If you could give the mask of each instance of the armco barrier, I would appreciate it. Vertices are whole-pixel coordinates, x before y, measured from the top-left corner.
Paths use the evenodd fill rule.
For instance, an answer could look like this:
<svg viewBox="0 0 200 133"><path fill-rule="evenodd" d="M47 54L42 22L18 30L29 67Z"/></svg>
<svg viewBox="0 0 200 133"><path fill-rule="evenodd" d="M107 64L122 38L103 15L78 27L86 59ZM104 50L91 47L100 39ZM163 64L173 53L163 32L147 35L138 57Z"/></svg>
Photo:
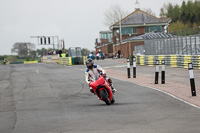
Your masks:
<svg viewBox="0 0 200 133"><path fill-rule="evenodd" d="M188 68L188 63L192 63L191 58L192 60L192 56L190 55L184 55L184 68Z"/></svg>
<svg viewBox="0 0 200 133"><path fill-rule="evenodd" d="M162 60L165 60L165 56L164 55L160 55L158 56L159 64L160 65L162 65Z"/></svg>
<svg viewBox="0 0 200 133"><path fill-rule="evenodd" d="M198 56L198 67L200 70L200 56Z"/></svg>
<svg viewBox="0 0 200 133"><path fill-rule="evenodd" d="M170 55L166 55L165 58L165 64L169 66L170 66Z"/></svg>
<svg viewBox="0 0 200 133"><path fill-rule="evenodd" d="M144 61L144 65L148 65L148 56L144 56L143 61Z"/></svg>
<svg viewBox="0 0 200 133"><path fill-rule="evenodd" d="M141 55L140 58L140 62L139 60L140 65L145 65L144 62L144 57L145 59L144 55ZM138 57L137 56L137 58L138 58Z"/></svg>
<svg viewBox="0 0 200 133"><path fill-rule="evenodd" d="M184 55L181 55L177 56L177 67L182 68L184 67Z"/></svg>
<svg viewBox="0 0 200 133"><path fill-rule="evenodd" d="M24 61L24 64L31 64L38 63L38 61Z"/></svg>
<svg viewBox="0 0 200 133"><path fill-rule="evenodd" d="M140 65L140 56L136 56L137 58L137 63L136 64Z"/></svg>
<svg viewBox="0 0 200 133"><path fill-rule="evenodd" d="M137 65L137 56L135 56L135 61Z"/></svg>
<svg viewBox="0 0 200 133"><path fill-rule="evenodd" d="M87 60L87 56L83 56L83 63L85 66L85 61Z"/></svg>
<svg viewBox="0 0 200 133"><path fill-rule="evenodd" d="M170 66L173 67L177 67L177 55L170 55Z"/></svg>
<svg viewBox="0 0 200 133"><path fill-rule="evenodd" d="M195 55L191 58L191 62L193 62L193 67L198 68L198 63L199 57Z"/></svg>
<svg viewBox="0 0 200 133"><path fill-rule="evenodd" d="M137 55L137 64L140 65L146 65L151 66L155 65L156 60L159 60L159 64L161 65L161 61L164 60L165 60L165 65L172 66L170 67L175 67L188 68L188 63L192 63L194 68L196 68L200 69L200 56L194 55Z"/></svg>
<svg viewBox="0 0 200 133"><path fill-rule="evenodd" d="M156 56L148 56L148 66L153 66L154 64L154 57Z"/></svg>

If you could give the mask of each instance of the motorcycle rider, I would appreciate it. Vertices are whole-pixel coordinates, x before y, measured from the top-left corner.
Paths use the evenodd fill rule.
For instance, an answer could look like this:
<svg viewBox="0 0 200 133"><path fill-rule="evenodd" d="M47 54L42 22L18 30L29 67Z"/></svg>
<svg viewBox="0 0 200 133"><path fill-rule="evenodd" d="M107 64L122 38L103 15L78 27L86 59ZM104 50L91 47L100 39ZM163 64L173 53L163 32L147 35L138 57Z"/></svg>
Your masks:
<svg viewBox="0 0 200 133"><path fill-rule="evenodd" d="M110 78L106 77L106 73L104 69L98 65L94 65L94 64L93 60L89 58L89 59L86 60L86 64L87 70L86 68L85 75L86 81L89 85L91 81L91 79L94 79L96 81L100 75L104 75L103 76L109 83L111 87L113 93L117 92L115 91L117 90L113 87L112 80ZM93 93L94 93L93 89L89 86L90 88L90 92Z"/></svg>

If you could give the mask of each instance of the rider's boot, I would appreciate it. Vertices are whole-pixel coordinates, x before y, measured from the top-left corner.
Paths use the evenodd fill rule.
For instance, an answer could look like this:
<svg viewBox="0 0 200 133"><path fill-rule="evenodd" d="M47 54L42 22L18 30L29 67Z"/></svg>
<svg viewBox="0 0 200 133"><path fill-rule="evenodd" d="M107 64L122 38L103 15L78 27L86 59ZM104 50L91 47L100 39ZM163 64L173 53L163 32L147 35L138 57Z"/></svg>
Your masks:
<svg viewBox="0 0 200 133"><path fill-rule="evenodd" d="M94 90L90 87L88 88L90 88L90 92L94 94Z"/></svg>
<svg viewBox="0 0 200 133"><path fill-rule="evenodd" d="M112 83L111 84L110 83L111 87L113 93L117 92L117 91L114 87Z"/></svg>
<svg viewBox="0 0 200 133"><path fill-rule="evenodd" d="M109 82L113 93L117 92L117 91L114 87L112 83L112 81L109 77L108 79L108 83Z"/></svg>

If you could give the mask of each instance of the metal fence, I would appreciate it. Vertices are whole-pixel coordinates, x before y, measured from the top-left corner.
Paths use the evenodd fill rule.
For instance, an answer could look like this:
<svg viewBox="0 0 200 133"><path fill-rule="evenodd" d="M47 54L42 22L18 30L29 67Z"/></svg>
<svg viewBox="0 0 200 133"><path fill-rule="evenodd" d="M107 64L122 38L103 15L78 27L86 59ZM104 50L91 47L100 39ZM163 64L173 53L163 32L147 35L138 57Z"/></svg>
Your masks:
<svg viewBox="0 0 200 133"><path fill-rule="evenodd" d="M152 34L143 35L144 42L144 46L135 46L134 49L133 54L142 55L173 55L171 54L180 55L199 55L200 53L200 34L191 35L187 36L180 36L168 35L160 33L150 33Z"/></svg>
<svg viewBox="0 0 200 133"><path fill-rule="evenodd" d="M135 55L139 53L140 55L144 55L145 53L144 49L144 45L137 45L139 46L135 46L134 49L133 54Z"/></svg>
<svg viewBox="0 0 200 133"><path fill-rule="evenodd" d="M175 36L168 38L164 38L154 39L144 40L144 47L145 55L169 55L173 54L182 55L199 55L200 53L200 34L195 34L197 35L183 36ZM137 46L134 48L137 49L138 49ZM136 53L140 51L135 51Z"/></svg>

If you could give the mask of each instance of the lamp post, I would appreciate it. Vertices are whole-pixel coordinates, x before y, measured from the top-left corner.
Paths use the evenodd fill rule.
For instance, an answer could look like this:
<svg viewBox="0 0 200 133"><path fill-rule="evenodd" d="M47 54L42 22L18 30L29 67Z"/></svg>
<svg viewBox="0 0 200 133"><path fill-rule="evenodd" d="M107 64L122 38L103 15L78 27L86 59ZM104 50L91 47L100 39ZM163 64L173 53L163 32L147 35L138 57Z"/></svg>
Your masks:
<svg viewBox="0 0 200 133"><path fill-rule="evenodd" d="M121 49L122 35L122 22L121 24L122 19L122 15L119 11L120 21L120 26L119 24L120 28L119 26L120 34L120 41L119 42L120 48L119 59L120 57L122 49L121 51Z"/></svg>
<svg viewBox="0 0 200 133"><path fill-rule="evenodd" d="M120 41L120 34L119 36L120 31L118 30L116 30L116 31L118 35L118 39L117 37L118 44Z"/></svg>
<svg viewBox="0 0 200 133"><path fill-rule="evenodd" d="M120 46L120 49L119 47L118 52L120 51L120 53L118 53L118 57L119 58L120 58L121 52L121 41L122 41L121 37L122 39L121 34L121 30L117 30L116 32L118 33L119 39L118 38L119 41L118 42ZM121 28L120 27L120 29L121 29Z"/></svg>
<svg viewBox="0 0 200 133"><path fill-rule="evenodd" d="M118 44L119 42L120 44L120 34L119 36L120 31L118 30L116 30L116 32L118 35L116 39ZM115 53L116 51L116 46L115 48ZM115 45L116 45L116 44L115 43Z"/></svg>

